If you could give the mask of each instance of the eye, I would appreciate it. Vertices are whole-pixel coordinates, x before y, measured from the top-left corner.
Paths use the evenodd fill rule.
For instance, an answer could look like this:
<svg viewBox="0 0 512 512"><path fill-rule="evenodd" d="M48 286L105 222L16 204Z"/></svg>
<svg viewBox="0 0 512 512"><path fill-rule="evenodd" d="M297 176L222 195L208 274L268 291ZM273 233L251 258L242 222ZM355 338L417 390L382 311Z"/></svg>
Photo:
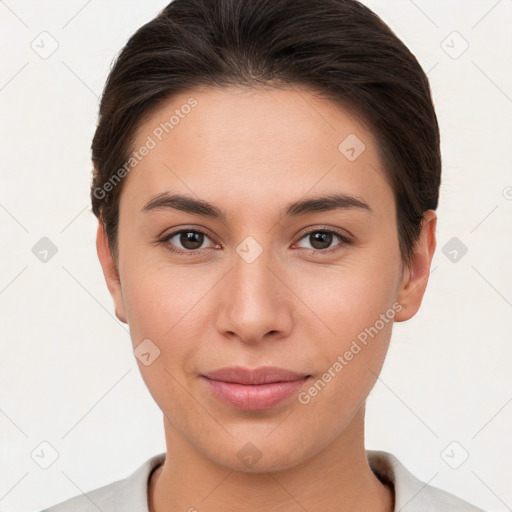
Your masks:
<svg viewBox="0 0 512 512"><path fill-rule="evenodd" d="M191 229L186 229L182 230L176 231L168 235L158 242L163 243L166 248L170 251L183 254L197 252L198 250L204 248L202 246L206 240L210 240L207 234L199 230ZM211 247L215 247L217 245L212 243Z"/></svg>
<svg viewBox="0 0 512 512"><path fill-rule="evenodd" d="M169 251L180 254L192 255L200 251L205 248L219 248L220 246L214 243L205 232L195 229L183 229L170 233L158 242L163 244ZM317 229L306 233L301 237L299 243L303 240L309 241L310 247L303 247L315 253L328 253L340 250L346 245L351 244L351 238L331 229ZM332 247L330 246L337 237L342 242ZM211 242L210 246L202 247L207 240Z"/></svg>
<svg viewBox="0 0 512 512"><path fill-rule="evenodd" d="M302 236L300 240L304 240L304 239L310 243L310 247L304 247L307 249L318 252L328 253L340 250L346 245L351 243L350 238L336 231L330 230L321 230L314 230L309 232ZM330 247L336 237L342 242L332 247Z"/></svg>

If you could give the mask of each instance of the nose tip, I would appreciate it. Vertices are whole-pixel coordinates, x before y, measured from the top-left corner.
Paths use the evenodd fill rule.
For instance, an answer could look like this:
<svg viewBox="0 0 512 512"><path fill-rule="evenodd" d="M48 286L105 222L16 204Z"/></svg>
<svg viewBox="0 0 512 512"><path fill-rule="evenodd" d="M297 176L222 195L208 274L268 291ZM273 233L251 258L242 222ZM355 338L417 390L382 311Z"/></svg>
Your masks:
<svg viewBox="0 0 512 512"><path fill-rule="evenodd" d="M226 277L217 325L218 330L226 335L237 336L245 342L253 343L264 338L276 338L279 334L283 336L291 330L292 324L291 312L289 306L286 289L270 267L270 257L262 250L255 259L256 246L250 239L240 246L248 251L236 258L232 269ZM243 258L249 254L252 258Z"/></svg>

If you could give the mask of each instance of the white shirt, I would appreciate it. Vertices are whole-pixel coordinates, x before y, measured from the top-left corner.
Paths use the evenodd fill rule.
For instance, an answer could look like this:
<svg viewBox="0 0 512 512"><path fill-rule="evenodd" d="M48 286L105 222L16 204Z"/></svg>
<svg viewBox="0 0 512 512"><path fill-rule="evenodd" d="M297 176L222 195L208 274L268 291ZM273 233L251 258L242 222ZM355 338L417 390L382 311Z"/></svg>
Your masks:
<svg viewBox="0 0 512 512"><path fill-rule="evenodd" d="M395 503L394 512L483 512L482 510L451 494L435 487L426 484L418 479L401 464L398 459L388 452L372 450L366 451L371 469L381 481L390 484L394 487ZM126 478L69 499L40 512L43 512L114 512L149 512L148 505L148 481L152 471L164 462L166 453L161 453L150 458Z"/></svg>

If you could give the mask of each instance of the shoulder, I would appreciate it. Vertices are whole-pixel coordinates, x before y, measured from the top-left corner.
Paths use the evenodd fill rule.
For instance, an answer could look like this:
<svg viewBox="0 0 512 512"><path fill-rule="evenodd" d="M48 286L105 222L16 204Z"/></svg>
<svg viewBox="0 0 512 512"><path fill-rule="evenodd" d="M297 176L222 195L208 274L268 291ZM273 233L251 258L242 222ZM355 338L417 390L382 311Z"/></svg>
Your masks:
<svg viewBox="0 0 512 512"><path fill-rule="evenodd" d="M147 497L148 480L152 471L164 461L165 457L165 452L152 457L145 462L127 477L109 484L70 498L41 511L42 512L98 512L99 509L103 512L129 512L133 511L142 512L148 512Z"/></svg>
<svg viewBox="0 0 512 512"><path fill-rule="evenodd" d="M395 496L395 511L408 512L485 512L480 509L461 499L445 491L421 481L417 478L394 456L388 452L372 450L366 450L367 456L371 469L382 481L390 483L394 486Z"/></svg>

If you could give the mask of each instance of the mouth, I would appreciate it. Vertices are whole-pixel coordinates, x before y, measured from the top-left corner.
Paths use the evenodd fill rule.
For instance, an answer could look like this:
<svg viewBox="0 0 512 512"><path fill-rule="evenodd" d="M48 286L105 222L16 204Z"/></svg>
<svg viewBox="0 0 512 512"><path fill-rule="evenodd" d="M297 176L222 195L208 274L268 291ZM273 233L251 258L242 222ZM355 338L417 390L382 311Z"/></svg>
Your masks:
<svg viewBox="0 0 512 512"><path fill-rule="evenodd" d="M209 392L216 398L226 405L242 410L250 410L254 411L270 409L295 394L312 376L307 374L299 373L275 367L265 367L254 369L250 369L239 367L229 367L207 373L201 376Z"/></svg>

